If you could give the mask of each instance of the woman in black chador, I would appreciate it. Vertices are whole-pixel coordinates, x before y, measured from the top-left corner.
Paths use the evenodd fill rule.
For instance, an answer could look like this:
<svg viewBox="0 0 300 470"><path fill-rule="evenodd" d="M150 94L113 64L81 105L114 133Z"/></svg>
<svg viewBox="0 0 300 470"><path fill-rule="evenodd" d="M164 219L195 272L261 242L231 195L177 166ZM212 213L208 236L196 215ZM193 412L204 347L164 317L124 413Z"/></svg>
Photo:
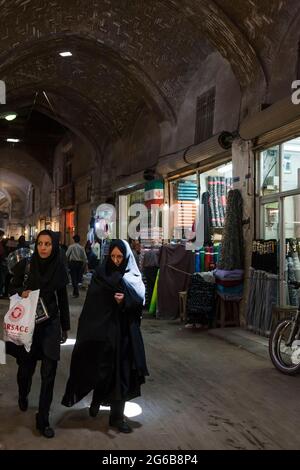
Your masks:
<svg viewBox="0 0 300 470"><path fill-rule="evenodd" d="M93 396L90 408L90 415L95 417L99 410L100 404L111 406L109 422L110 426L115 427L121 432L132 432L131 428L124 418L124 412L125 402L140 395L140 385L145 382L145 377L148 373L146 363L143 341L140 329L140 322L145 292L145 288L131 250L127 241L117 240L111 243L108 257L95 271L87 295L79 321L76 342L72 355L70 374L62 404L69 407L79 401L93 389Z"/></svg>
<svg viewBox="0 0 300 470"><path fill-rule="evenodd" d="M44 230L39 233L36 241L34 253L31 257L27 281L24 282L26 271L26 260L21 261L15 266L10 287L10 294L17 293L24 298L28 297L30 291L40 289L40 296L44 302L49 318L40 323L35 325L33 339L30 352L26 352L24 346L17 346L7 341L7 353L16 357L18 365L17 379L19 390L19 407L22 411L26 411L28 407L28 397L31 387L32 379L38 360L41 360L41 386L38 412L36 416L36 426L40 433L48 438L54 437L54 430L49 424L49 413L52 400L57 364L60 357L60 344L67 340L67 332L70 328L69 307L66 287L68 283L68 276L60 252L58 239L52 231Z"/></svg>

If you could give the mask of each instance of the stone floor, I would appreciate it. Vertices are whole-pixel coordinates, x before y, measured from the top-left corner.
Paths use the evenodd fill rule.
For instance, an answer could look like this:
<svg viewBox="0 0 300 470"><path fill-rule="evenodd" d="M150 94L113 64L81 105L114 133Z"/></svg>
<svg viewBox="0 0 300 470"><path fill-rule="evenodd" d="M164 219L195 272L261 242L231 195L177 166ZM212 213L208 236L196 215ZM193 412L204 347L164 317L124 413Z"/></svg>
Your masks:
<svg viewBox="0 0 300 470"><path fill-rule="evenodd" d="M54 439L48 440L38 435L34 428L34 421L39 391L39 373L35 374L28 411L24 414L17 408L16 366L13 358L7 357L7 365L0 365L0 448L5 449L127 449L201 450L206 449L300 449L299 427L300 421L300 377L287 377L275 370L267 356L266 340L239 329L213 330L209 331L187 330L179 322L144 318L143 323L143 332L150 376L143 388L141 397L127 404L126 413L135 431L129 435L120 434L108 427L108 409L103 409L96 418L90 418L88 412L89 396L71 409L64 408L60 403L67 378L72 344L62 346L62 356L58 370L52 412L52 422L57 433ZM73 339L85 292L81 291L80 299L70 299L72 318L72 331L69 338ZM6 312L8 302L0 299L0 314Z"/></svg>

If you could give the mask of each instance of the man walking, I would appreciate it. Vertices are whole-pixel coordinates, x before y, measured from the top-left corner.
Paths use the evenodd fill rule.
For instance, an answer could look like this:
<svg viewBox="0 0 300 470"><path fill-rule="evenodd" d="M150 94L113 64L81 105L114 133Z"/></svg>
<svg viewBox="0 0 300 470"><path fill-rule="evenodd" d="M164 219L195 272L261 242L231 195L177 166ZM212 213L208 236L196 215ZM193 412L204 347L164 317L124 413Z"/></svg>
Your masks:
<svg viewBox="0 0 300 470"><path fill-rule="evenodd" d="M73 297L78 299L79 295L78 283L80 283L81 277L87 264L87 257L84 248L80 244L80 239L79 235L74 235L73 239L74 243L69 246L66 253L66 256L68 260L73 289Z"/></svg>

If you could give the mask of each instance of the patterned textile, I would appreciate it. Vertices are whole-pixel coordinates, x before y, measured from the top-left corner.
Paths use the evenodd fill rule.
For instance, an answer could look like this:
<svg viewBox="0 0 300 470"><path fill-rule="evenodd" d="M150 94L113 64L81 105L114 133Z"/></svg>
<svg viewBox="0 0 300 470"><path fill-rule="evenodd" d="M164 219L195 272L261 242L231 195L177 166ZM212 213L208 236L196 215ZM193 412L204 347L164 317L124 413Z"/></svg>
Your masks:
<svg viewBox="0 0 300 470"><path fill-rule="evenodd" d="M193 324L196 323L207 324L211 325L215 315L215 301L216 297L215 290L215 284L212 282L207 282L200 273L193 274L188 290L186 310L187 314L187 323Z"/></svg>
<svg viewBox="0 0 300 470"><path fill-rule="evenodd" d="M226 270L242 269L244 261L244 254L243 231L242 221L243 217L243 203L241 194L239 190L235 189L228 192L227 209L225 220L225 224L221 250L220 260L218 266L218 268Z"/></svg>
<svg viewBox="0 0 300 470"><path fill-rule="evenodd" d="M227 195L228 191L232 188L232 178L226 178L221 176L215 177L207 176L207 184L209 196L210 220L210 225L213 227L223 227L224 225L226 209L226 203Z"/></svg>
<svg viewBox="0 0 300 470"><path fill-rule="evenodd" d="M255 331L256 333L269 336L272 324L272 310L274 305L277 305L278 301L278 276L274 274L250 268L249 273L249 291L246 321L248 329Z"/></svg>
<svg viewBox="0 0 300 470"><path fill-rule="evenodd" d="M252 256L251 265L254 269L268 272L276 274L278 269L278 259L277 250L278 252L277 242L274 238L270 240L253 240L252 245Z"/></svg>
<svg viewBox="0 0 300 470"><path fill-rule="evenodd" d="M208 191L202 194L202 201L204 212L204 245L208 245L211 244L212 240L211 220L212 220L211 210L210 203L210 195Z"/></svg>

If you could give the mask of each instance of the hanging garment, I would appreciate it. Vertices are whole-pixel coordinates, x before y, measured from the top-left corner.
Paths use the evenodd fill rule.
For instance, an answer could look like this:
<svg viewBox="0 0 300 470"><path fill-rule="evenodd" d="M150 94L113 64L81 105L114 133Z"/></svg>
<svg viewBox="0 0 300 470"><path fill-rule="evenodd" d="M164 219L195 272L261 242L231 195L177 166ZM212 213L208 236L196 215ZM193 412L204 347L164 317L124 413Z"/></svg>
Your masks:
<svg viewBox="0 0 300 470"><path fill-rule="evenodd" d="M253 240L252 245L252 253L251 266L255 269L277 274L278 269L277 262L278 258L277 253L278 249L277 246L277 242L274 238L270 240Z"/></svg>
<svg viewBox="0 0 300 470"><path fill-rule="evenodd" d="M244 250L242 221L243 215L243 203L241 194L239 190L231 190L228 195L227 208L222 246L220 259L218 267L225 270L242 269L244 262Z"/></svg>
<svg viewBox="0 0 300 470"><path fill-rule="evenodd" d="M211 243L212 239L212 233L211 229L212 221L212 216L210 202L210 195L208 191L202 194L202 199L201 201L203 205L204 219L204 245L207 245Z"/></svg>
<svg viewBox="0 0 300 470"><path fill-rule="evenodd" d="M187 323L194 324L211 325L215 316L215 301L216 297L214 280L212 274L209 283L206 279L208 278L204 276L211 273L195 273L193 275L188 289L186 310L187 318Z"/></svg>
<svg viewBox="0 0 300 470"><path fill-rule="evenodd" d="M298 306L298 289L297 289L289 282L293 282L297 281L296 276L293 260L292 256L288 256L286 259L286 267L288 278L288 293L287 304L294 306Z"/></svg>
<svg viewBox="0 0 300 470"><path fill-rule="evenodd" d="M247 311L246 320L247 328L259 334L266 335L270 334L272 323L272 307L278 303L278 276L273 274L251 268L249 269L249 291L247 303Z"/></svg>

